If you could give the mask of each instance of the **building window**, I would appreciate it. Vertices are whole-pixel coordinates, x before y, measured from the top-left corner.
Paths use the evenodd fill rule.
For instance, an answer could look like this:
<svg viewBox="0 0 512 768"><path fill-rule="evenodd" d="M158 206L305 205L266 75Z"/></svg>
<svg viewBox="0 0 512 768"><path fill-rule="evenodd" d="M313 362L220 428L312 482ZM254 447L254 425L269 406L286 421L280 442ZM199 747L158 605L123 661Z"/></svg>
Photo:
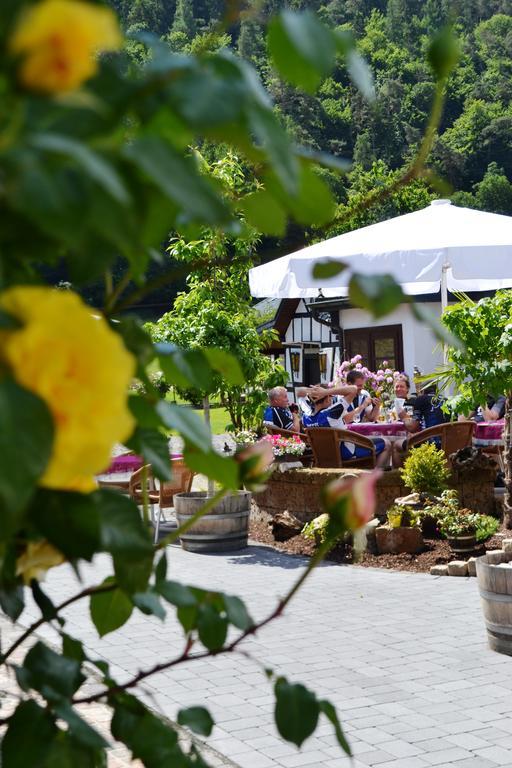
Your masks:
<svg viewBox="0 0 512 768"><path fill-rule="evenodd" d="M390 368L403 371L403 358L402 325L392 325L379 327L344 330L345 358L349 359L357 354L362 355L362 364L373 370L377 370L382 367L383 361L387 361Z"/></svg>

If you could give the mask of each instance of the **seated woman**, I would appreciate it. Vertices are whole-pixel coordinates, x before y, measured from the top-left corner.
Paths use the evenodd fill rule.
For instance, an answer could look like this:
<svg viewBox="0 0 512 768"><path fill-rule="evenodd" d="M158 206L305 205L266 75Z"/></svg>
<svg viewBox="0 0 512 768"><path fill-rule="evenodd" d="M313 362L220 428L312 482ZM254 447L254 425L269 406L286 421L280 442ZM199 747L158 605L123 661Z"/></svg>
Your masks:
<svg viewBox="0 0 512 768"><path fill-rule="evenodd" d="M330 427L343 429L370 405L365 401L349 412L348 405L353 399L357 393L357 387L353 385L343 385L338 387L324 388L321 384L310 388L303 388L301 392L307 389L309 397L312 402L312 413L303 415L303 424L305 428L318 427ZM382 438L371 438L375 446L377 457L377 466L384 467L389 466L391 447L388 441ZM355 458L364 458L370 455L370 450L344 441L340 445L342 460L349 460ZM333 397L341 394L343 398L333 402Z"/></svg>

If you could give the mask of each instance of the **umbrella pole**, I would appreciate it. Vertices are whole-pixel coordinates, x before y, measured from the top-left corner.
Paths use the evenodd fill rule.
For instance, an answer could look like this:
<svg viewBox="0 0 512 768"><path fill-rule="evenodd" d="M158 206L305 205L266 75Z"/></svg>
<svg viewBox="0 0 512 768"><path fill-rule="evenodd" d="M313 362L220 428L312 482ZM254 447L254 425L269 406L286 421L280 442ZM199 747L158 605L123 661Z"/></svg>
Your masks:
<svg viewBox="0 0 512 768"><path fill-rule="evenodd" d="M441 279L440 285L441 295L441 310L442 314L443 314L448 305L447 273L450 266L449 262L444 262L442 266ZM446 365L447 361L447 355L448 351L446 343L443 346L443 361Z"/></svg>

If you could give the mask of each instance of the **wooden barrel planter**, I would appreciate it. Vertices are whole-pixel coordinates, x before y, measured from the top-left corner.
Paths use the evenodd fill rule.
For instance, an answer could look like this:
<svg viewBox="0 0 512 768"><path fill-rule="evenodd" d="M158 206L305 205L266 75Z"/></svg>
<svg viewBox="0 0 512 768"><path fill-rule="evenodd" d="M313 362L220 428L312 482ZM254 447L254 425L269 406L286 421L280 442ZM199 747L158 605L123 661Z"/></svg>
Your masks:
<svg viewBox="0 0 512 768"><path fill-rule="evenodd" d="M471 535L453 537L447 536L449 545L454 555L462 557L469 556L473 554L477 548L476 533Z"/></svg>
<svg viewBox="0 0 512 768"><path fill-rule="evenodd" d="M489 552L476 560L476 569L482 605L488 636L489 645L492 650L512 656L512 567L505 565L512 561L512 552Z"/></svg>
<svg viewBox="0 0 512 768"><path fill-rule="evenodd" d="M223 552L237 550L247 547L251 493L246 491L238 491L227 496L219 501L216 506L195 523L190 529L180 536L181 545L185 550L196 553ZM186 522L206 503L206 492L189 492L176 494L174 500L176 515L179 527Z"/></svg>

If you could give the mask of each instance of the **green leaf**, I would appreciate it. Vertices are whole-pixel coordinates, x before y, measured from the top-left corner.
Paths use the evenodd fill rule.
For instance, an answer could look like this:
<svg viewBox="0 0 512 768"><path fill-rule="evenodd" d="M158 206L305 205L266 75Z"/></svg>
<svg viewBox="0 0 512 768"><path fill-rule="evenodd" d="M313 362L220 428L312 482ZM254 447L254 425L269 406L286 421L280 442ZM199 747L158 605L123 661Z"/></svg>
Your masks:
<svg viewBox="0 0 512 768"><path fill-rule="evenodd" d="M171 476L170 456L168 438L157 430L137 427L127 443L127 446L138 454L143 455L147 463L151 464L153 473L161 480L169 480Z"/></svg>
<svg viewBox="0 0 512 768"><path fill-rule="evenodd" d="M217 371L228 384L232 386L242 386L245 382L245 378L239 363L236 357L228 352L222 349L212 347L210 348L202 348L202 352L210 364L213 369Z"/></svg>
<svg viewBox="0 0 512 768"><path fill-rule="evenodd" d="M218 611L210 604L199 606L199 612L197 622L198 633L201 641L209 650L219 650L223 645L227 636L228 622L226 617L219 615Z"/></svg>
<svg viewBox="0 0 512 768"><path fill-rule="evenodd" d="M94 497L99 509L100 521L100 530L101 544L104 550L114 555L123 556L130 558L144 557L152 553L153 549L149 533L141 518L137 505L131 500L114 491L107 489L95 492Z"/></svg>
<svg viewBox="0 0 512 768"><path fill-rule="evenodd" d="M128 399L128 406L132 414L135 418L139 427L152 430L157 429L162 426L163 422L157 413L156 408L156 404L143 395L131 394Z"/></svg>
<svg viewBox="0 0 512 768"><path fill-rule="evenodd" d="M286 228L286 222L287 218L284 210L274 197L270 193L265 190L260 190L245 196L241 202L241 207L249 224L256 228L260 233L269 235L280 236L284 235Z"/></svg>
<svg viewBox="0 0 512 768"><path fill-rule="evenodd" d="M323 712L334 726L336 737L338 742L346 754L350 757L352 757L350 746L345 736L335 708L328 700L320 700L318 703L321 712Z"/></svg>
<svg viewBox="0 0 512 768"><path fill-rule="evenodd" d="M0 588L0 606L6 615L13 620L15 620L22 614L24 607L24 593L23 586L17 584L15 585L5 586Z"/></svg>
<svg viewBox="0 0 512 768"><path fill-rule="evenodd" d="M211 450L207 452L200 453L186 448L184 455L184 460L188 467L198 473L203 474L219 483L230 490L237 490L240 484L239 473L239 466L233 459L223 457Z"/></svg>
<svg viewBox="0 0 512 768"><path fill-rule="evenodd" d="M100 636L101 637L117 629L125 624L131 616L133 609L133 605L131 601L124 592L117 588L107 592L92 594L90 601L90 611L92 620ZM113 579L109 577L102 584L112 583Z"/></svg>
<svg viewBox="0 0 512 768"><path fill-rule="evenodd" d="M312 275L314 278L321 279L331 278L338 275L347 268L347 264L330 258L329 260L321 262L315 264L312 271Z"/></svg>
<svg viewBox="0 0 512 768"><path fill-rule="evenodd" d="M169 344L157 343L155 346L161 367L166 379L169 383L182 388L194 388L206 392L212 391L214 387L212 373L201 350L183 350Z"/></svg>
<svg viewBox="0 0 512 768"><path fill-rule="evenodd" d="M114 555L114 569L116 580L120 588L131 595L137 592L142 592L146 590L151 576L153 565L153 552L135 557L136 556L118 555Z"/></svg>
<svg viewBox="0 0 512 768"><path fill-rule="evenodd" d="M83 649L82 643L77 639L72 637L66 633L62 633L62 651L63 655L71 659L73 659L81 663L86 660L86 655Z"/></svg>
<svg viewBox="0 0 512 768"><path fill-rule="evenodd" d="M330 188L309 165L303 165L301 169L299 192L297 197L290 197L287 202L288 206L296 220L301 224L322 226L331 220L335 213L335 202Z"/></svg>
<svg viewBox="0 0 512 768"><path fill-rule="evenodd" d="M23 678L24 682L39 692L47 699L52 702L60 700L63 696L69 698L75 693L85 679L81 672L81 664L77 660L58 654L39 641L29 651L24 660L22 669L24 673Z"/></svg>
<svg viewBox="0 0 512 768"><path fill-rule="evenodd" d="M165 583L167 571L167 556L164 550L155 568L155 581L156 585L163 584Z"/></svg>
<svg viewBox="0 0 512 768"><path fill-rule="evenodd" d="M0 541L8 539L17 527L25 506L34 492L37 482L47 465L51 454L53 439L53 422L50 412L43 401L28 391L20 387L11 378L4 377L0 382L0 455L3 459L0 463L0 515L2 522L0 529Z"/></svg>
<svg viewBox="0 0 512 768"><path fill-rule="evenodd" d="M61 701L54 705L54 710L57 715L69 725L69 732L73 735L77 742L87 748L95 750L102 749L109 746L108 742L93 728L81 718L75 710L66 701Z"/></svg>
<svg viewBox="0 0 512 768"><path fill-rule="evenodd" d="M192 219L202 223L214 224L227 223L230 218L229 210L207 181L199 175L195 164L190 159L185 158L168 143L155 136L147 136L137 139L126 146L123 154L137 167L167 196L181 207Z"/></svg>
<svg viewBox="0 0 512 768"><path fill-rule="evenodd" d="M94 494L88 495L70 492L53 491L40 489L36 494L28 510L28 516L39 533L46 538L70 560L81 558L91 560L93 555L100 549L100 516L98 506Z"/></svg>
<svg viewBox="0 0 512 768"><path fill-rule="evenodd" d="M33 597L45 621L50 621L56 617L57 615L54 604L41 588L37 580L33 579L31 583L31 588ZM58 616L60 622L64 623L64 619Z"/></svg>
<svg viewBox="0 0 512 768"><path fill-rule="evenodd" d="M51 748L45 763L45 768L105 768L107 759L104 750L86 748L83 744L80 743L72 736L70 731L59 731L57 738L52 743Z"/></svg>
<svg viewBox="0 0 512 768"><path fill-rule="evenodd" d="M458 40L455 36L451 27L443 27L431 41L428 51L428 60L435 75L438 80L443 80L447 78L451 72L456 66L460 58L461 53L460 44Z"/></svg>
<svg viewBox="0 0 512 768"><path fill-rule="evenodd" d="M123 181L115 168L103 158L92 150L86 145L67 136L47 133L33 134L29 139L29 144L37 149L51 153L63 155L72 160L92 179L97 183L113 198L123 205L129 205L130 198Z"/></svg>
<svg viewBox="0 0 512 768"><path fill-rule="evenodd" d="M3 768L42 768L53 741L57 733L57 728L52 717L49 712L41 707L33 700L20 702L9 721L7 731L2 741L1 748L1 763Z"/></svg>
<svg viewBox="0 0 512 768"><path fill-rule="evenodd" d="M268 34L269 51L276 68L284 79L312 94L322 81L333 69L335 62L336 46L334 37L330 30L321 23L311 11L297 12L286 10L270 22Z"/></svg>
<svg viewBox="0 0 512 768"><path fill-rule="evenodd" d="M155 358L155 349L150 337L141 325L140 321L136 318L131 316L127 316L112 323L113 330L120 334L128 351L134 355L141 366L146 366Z"/></svg>
<svg viewBox="0 0 512 768"><path fill-rule="evenodd" d="M135 606L143 613L147 615L154 615L162 620L165 619L166 613L156 593L151 591L147 591L133 594L132 596L132 600Z"/></svg>
<svg viewBox="0 0 512 768"><path fill-rule="evenodd" d="M111 725L112 735L118 740L124 743L132 752L134 758L138 758L149 768L164 768L168 766L186 767L188 761L184 760L178 742L177 735L170 725L165 723L146 709L142 704L133 697L125 695L114 703L114 714Z"/></svg>
<svg viewBox="0 0 512 768"><path fill-rule="evenodd" d="M198 606L179 606L176 613L178 620L182 626L185 633L189 633L193 629L196 627L198 615Z"/></svg>
<svg viewBox="0 0 512 768"><path fill-rule="evenodd" d="M191 409L185 406L170 403L166 401L159 401L156 406L156 411L165 427L175 430L190 444L200 451L211 449L211 435L203 419Z"/></svg>
<svg viewBox="0 0 512 768"><path fill-rule="evenodd" d="M193 732L206 737L210 736L214 725L214 721L206 708L198 706L195 706L179 710L177 720L180 725L190 728Z"/></svg>
<svg viewBox="0 0 512 768"><path fill-rule="evenodd" d="M293 743L300 747L305 740L316 730L319 714L319 704L314 694L301 684L290 684L285 678L279 677L275 684L276 705L275 710L275 720L279 733L284 739Z"/></svg>
<svg viewBox="0 0 512 768"><path fill-rule="evenodd" d="M240 629L245 631L255 624L254 622L247 610L247 609L243 601L238 596L223 595L223 600L226 612L229 622Z"/></svg>
<svg viewBox="0 0 512 768"><path fill-rule="evenodd" d="M379 318L388 314L401 304L408 301L399 284L389 275L366 275L354 273L351 278L349 285L349 296L351 304L371 312L374 318Z"/></svg>
<svg viewBox="0 0 512 768"><path fill-rule="evenodd" d="M155 586L156 591L166 600L177 607L197 607L197 600L192 591L186 586L174 581L167 580L165 581L158 581Z"/></svg>
<svg viewBox="0 0 512 768"><path fill-rule="evenodd" d="M297 192L299 174L299 162L292 150L289 138L285 130L280 124L276 115L266 106L254 104L247 110L251 127L258 142L268 155L273 170L286 193L294 196Z"/></svg>

